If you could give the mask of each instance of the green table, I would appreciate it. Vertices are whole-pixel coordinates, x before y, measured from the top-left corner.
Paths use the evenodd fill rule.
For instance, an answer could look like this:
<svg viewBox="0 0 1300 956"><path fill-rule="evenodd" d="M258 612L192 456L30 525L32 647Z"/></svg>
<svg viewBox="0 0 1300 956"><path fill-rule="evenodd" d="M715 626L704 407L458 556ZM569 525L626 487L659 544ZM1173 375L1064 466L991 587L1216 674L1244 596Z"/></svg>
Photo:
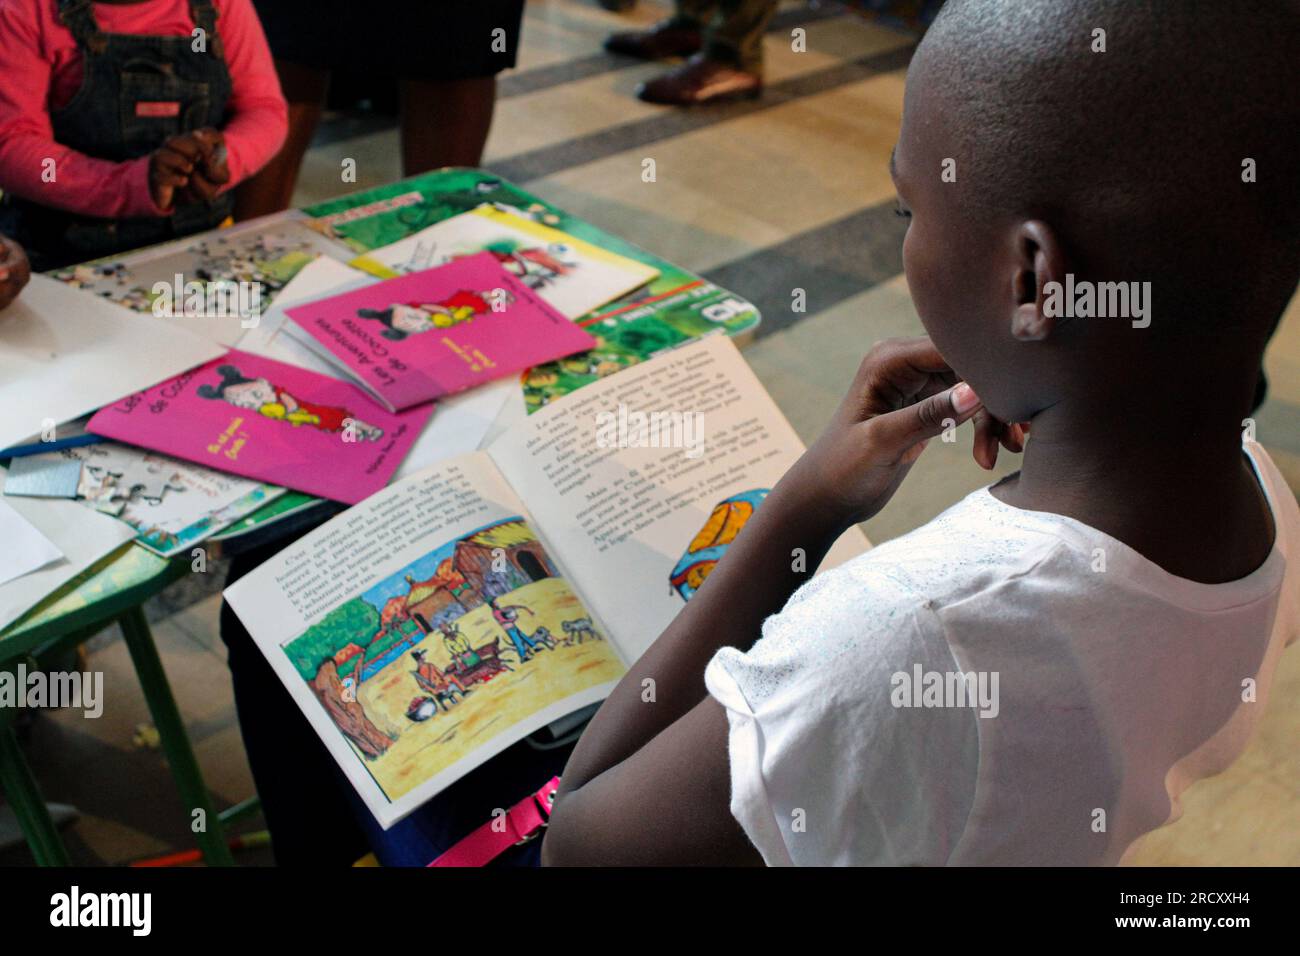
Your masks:
<svg viewBox="0 0 1300 956"><path fill-rule="evenodd" d="M0 666L8 667L75 646L116 621L120 626L177 787L186 807L202 810L208 826L195 836L209 865L233 865L219 816L208 793L142 610L142 603L187 571L186 563L165 560L136 545L126 546L44 602L0 635ZM0 778L38 865L68 865L65 849L17 743L12 725L16 712L0 709Z"/></svg>
<svg viewBox="0 0 1300 956"><path fill-rule="evenodd" d="M597 361L552 363L521 379L522 398L530 411L597 378L693 338L720 329L735 337L755 329L760 317L749 302L588 223L483 170L445 169L305 208L317 228L361 254L485 202L500 204L598 245L654 266L661 274L648 285L585 316L580 322L598 338ZM209 866L233 864L219 815L215 812L142 610L143 603L189 571L189 558L163 559L139 545L129 545L75 579L0 633L0 670L72 647L114 623L119 623L181 797L188 807L203 810L209 826L195 837ZM13 713L0 710L0 777L39 865L67 865L67 855L13 734ZM211 539L211 548L228 554L289 538L341 507L293 492Z"/></svg>

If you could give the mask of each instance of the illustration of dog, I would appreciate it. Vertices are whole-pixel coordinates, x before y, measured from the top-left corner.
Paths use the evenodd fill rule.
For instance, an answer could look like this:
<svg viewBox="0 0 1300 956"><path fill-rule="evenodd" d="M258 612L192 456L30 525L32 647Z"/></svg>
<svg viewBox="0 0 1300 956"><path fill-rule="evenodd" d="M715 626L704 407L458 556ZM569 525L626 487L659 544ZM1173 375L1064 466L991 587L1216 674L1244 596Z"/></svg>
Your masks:
<svg viewBox="0 0 1300 956"><path fill-rule="evenodd" d="M563 621L561 626L565 636L563 640L564 647L582 643L589 638L593 640L604 640L594 629L591 619L585 617L569 621Z"/></svg>

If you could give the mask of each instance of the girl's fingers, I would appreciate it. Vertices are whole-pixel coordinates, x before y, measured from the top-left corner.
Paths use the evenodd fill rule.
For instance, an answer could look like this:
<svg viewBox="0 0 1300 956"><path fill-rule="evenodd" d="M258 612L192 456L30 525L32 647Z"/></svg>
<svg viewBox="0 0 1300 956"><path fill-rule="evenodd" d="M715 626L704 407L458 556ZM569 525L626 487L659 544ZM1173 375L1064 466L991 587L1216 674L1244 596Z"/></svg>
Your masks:
<svg viewBox="0 0 1300 956"><path fill-rule="evenodd" d="M155 185L177 188L183 187L189 182L189 176L179 172L171 170L164 169L158 171L154 178Z"/></svg>
<svg viewBox="0 0 1300 956"><path fill-rule="evenodd" d="M200 158L206 150L205 143L197 138L192 134L184 134L179 136L175 136L166 141L160 152L166 150L172 151L184 157L192 163Z"/></svg>
<svg viewBox="0 0 1300 956"><path fill-rule="evenodd" d="M182 154L163 146L156 154L156 164L161 168L172 170L188 174L194 170L194 163L188 158Z"/></svg>
<svg viewBox="0 0 1300 956"><path fill-rule="evenodd" d="M976 415L981 408L979 398L967 384L961 383L952 388L935 394L906 407L873 417L862 425L870 435L873 448L888 456L893 455L902 459L920 443L943 433L947 428L962 424ZM915 460L918 451L908 460Z"/></svg>
<svg viewBox="0 0 1300 956"><path fill-rule="evenodd" d="M223 162L217 163L210 163L204 167L205 177L214 184L220 186L230 181L230 174L228 166Z"/></svg>
<svg viewBox="0 0 1300 956"><path fill-rule="evenodd" d="M974 419L975 435L973 450L973 457L981 467L990 470L996 465L1000 446L1013 454L1023 453L1029 428L1028 423L1016 423L1008 424L994 417L985 410L981 409Z"/></svg>
<svg viewBox="0 0 1300 956"><path fill-rule="evenodd" d="M190 190L196 197L204 201L210 201L216 196L218 188L216 185L210 182L201 174L196 172L190 178Z"/></svg>
<svg viewBox="0 0 1300 956"><path fill-rule="evenodd" d="M1001 445L1010 452L1018 454L1023 451L1024 443L1024 436L1019 424L1008 425L1003 423L999 438Z"/></svg>
<svg viewBox="0 0 1300 956"><path fill-rule="evenodd" d="M1000 422L982 408L973 418L975 432L972 449L974 459L984 470L990 470L995 466L998 454Z"/></svg>

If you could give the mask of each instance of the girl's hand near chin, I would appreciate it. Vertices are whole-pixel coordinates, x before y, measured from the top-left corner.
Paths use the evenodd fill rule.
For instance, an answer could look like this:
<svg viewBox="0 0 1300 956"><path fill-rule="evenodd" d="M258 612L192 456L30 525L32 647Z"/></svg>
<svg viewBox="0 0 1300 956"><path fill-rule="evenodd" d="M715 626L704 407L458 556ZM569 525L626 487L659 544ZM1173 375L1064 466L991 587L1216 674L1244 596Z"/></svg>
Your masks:
<svg viewBox="0 0 1300 956"><path fill-rule="evenodd" d="M960 381L928 337L887 339L875 345L864 359L847 394L826 430L777 487L782 494L794 496L800 508L843 527L871 518L884 507L930 439L979 415L984 409L971 387Z"/></svg>

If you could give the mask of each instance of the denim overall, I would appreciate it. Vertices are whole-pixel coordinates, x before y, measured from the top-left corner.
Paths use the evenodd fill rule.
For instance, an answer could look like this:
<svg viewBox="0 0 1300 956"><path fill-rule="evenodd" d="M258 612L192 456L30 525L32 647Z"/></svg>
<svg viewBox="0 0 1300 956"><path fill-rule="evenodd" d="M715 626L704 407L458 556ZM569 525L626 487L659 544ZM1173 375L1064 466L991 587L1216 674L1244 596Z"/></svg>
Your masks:
<svg viewBox="0 0 1300 956"><path fill-rule="evenodd" d="M190 16L205 38L204 52L195 52L193 36L143 36L102 33L95 22L91 0L59 0L59 16L76 40L83 64L83 82L68 104L51 112L53 135L57 143L98 159L123 162L150 154L175 135L205 127L221 128L232 86L216 27L216 13L211 0L190 0ZM233 202L228 191L211 203L178 204L171 216L111 220L68 213L7 195L0 211L0 230L16 238L26 247L34 269L45 270L105 256L214 228L229 216Z"/></svg>

